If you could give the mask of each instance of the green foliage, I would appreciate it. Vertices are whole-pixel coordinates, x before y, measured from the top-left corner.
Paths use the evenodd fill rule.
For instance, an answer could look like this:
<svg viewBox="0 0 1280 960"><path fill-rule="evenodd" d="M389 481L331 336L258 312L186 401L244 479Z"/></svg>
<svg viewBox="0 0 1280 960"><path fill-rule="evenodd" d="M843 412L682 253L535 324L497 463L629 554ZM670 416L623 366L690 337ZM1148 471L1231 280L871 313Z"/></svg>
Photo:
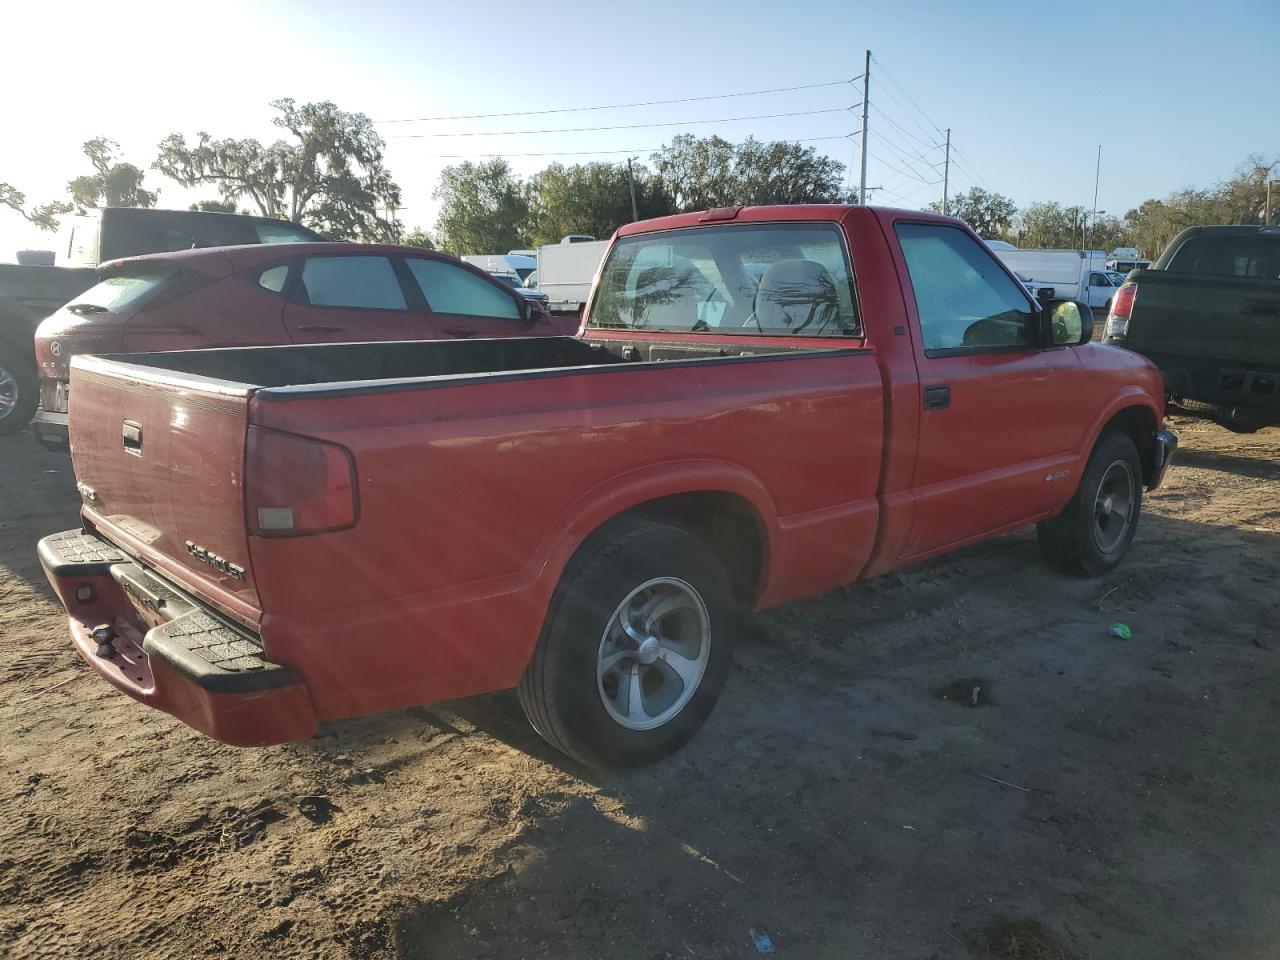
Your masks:
<svg viewBox="0 0 1280 960"><path fill-rule="evenodd" d="M159 195L143 188L144 171L132 164L117 161L115 157L120 145L101 136L84 142L82 149L94 168L94 173L78 177L68 183L68 189L76 206L83 208L108 207L154 207Z"/></svg>
<svg viewBox="0 0 1280 960"><path fill-rule="evenodd" d="M531 238L535 245L555 243L568 234L586 234L602 239L610 236L618 226L632 221L631 193L626 164L593 162L587 164L568 166L552 164L534 176L528 186L532 221ZM640 220L673 213L674 208L655 177L643 165L633 164L636 201Z"/></svg>
<svg viewBox="0 0 1280 960"><path fill-rule="evenodd" d="M1212 189L1198 189L1188 188L1174 192L1163 200L1148 200L1126 214L1126 220L1133 243L1145 257L1155 259L1180 231L1189 226L1231 224L1262 224L1267 181L1275 177L1280 158L1267 161L1260 155L1252 155L1236 170L1235 174ZM1280 203L1280 191L1273 189L1273 203Z"/></svg>
<svg viewBox="0 0 1280 960"><path fill-rule="evenodd" d="M189 210L199 212L238 213L234 202L214 200L204 200L189 205Z"/></svg>
<svg viewBox="0 0 1280 960"><path fill-rule="evenodd" d="M814 148L781 141L765 143L750 138L736 145L717 137L700 138L681 134L652 156L659 184L677 210L686 211L734 205L817 203L837 202L842 199L841 179L845 166L830 157L820 156Z"/></svg>
<svg viewBox="0 0 1280 960"><path fill-rule="evenodd" d="M429 250L435 249L435 245L431 236L424 230L420 227L415 227L414 229L400 238L399 243L406 246L418 247Z"/></svg>
<svg viewBox="0 0 1280 960"><path fill-rule="evenodd" d="M0 206L7 207L16 212L39 229L47 231L55 231L58 226L57 217L72 210L71 204L57 201L37 206L28 211L26 207L26 198L24 193L7 183L0 183Z"/></svg>
<svg viewBox="0 0 1280 960"><path fill-rule="evenodd" d="M1009 197L973 186L968 191L954 195L948 201L948 214L961 220L982 237L988 239L1006 239L1017 212L1017 206ZM940 213L941 205L940 200L929 205L927 209Z"/></svg>
<svg viewBox="0 0 1280 960"><path fill-rule="evenodd" d="M171 134L160 143L155 169L184 185L215 184L225 201L233 203L247 197L263 215L305 224L327 235L357 238L366 241L394 240L400 230L392 219L379 214L379 209L399 206L400 192L383 163L383 141L366 115L341 111L331 102L297 105L293 98L274 100L270 105L280 113L272 122L292 136L265 146L255 139L213 139L207 132L198 132L196 144L188 145L183 134Z"/></svg>
<svg viewBox="0 0 1280 960"><path fill-rule="evenodd" d="M530 211L528 190L513 174L505 159L495 158L482 163L465 162L445 167L433 195L442 203L435 230L443 249L458 255L493 253L504 253L510 249L528 246Z"/></svg>

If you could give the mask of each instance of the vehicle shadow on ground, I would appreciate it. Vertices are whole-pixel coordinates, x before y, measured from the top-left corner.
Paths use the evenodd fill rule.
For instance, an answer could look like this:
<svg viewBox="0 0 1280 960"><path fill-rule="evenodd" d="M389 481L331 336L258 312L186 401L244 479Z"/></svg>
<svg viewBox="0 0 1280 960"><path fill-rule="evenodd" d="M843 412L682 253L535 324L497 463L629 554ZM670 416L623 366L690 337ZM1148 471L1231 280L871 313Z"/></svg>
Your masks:
<svg viewBox="0 0 1280 960"><path fill-rule="evenodd" d="M1174 467L1185 466L1221 471L1244 477L1258 479L1280 479L1280 465L1277 461L1259 457L1245 457L1205 450L1189 449L1183 446L1175 454Z"/></svg>
<svg viewBox="0 0 1280 960"><path fill-rule="evenodd" d="M583 789L551 816L533 809L502 853L500 870L444 901L413 904L393 924L399 957L565 956L746 958L757 955L749 930L766 931L781 952L812 957L860 955L969 956L987 923L1030 922L1043 956L1174 954L1273 942L1280 857L1258 856L1253 844L1268 828L1265 797L1280 786L1280 770L1257 762L1272 751L1261 715L1280 719L1280 685L1272 678L1280 651L1263 583L1280 573L1278 536L1151 515L1127 563L1103 581L1060 578L1040 564L1031 536L1003 538L887 579L830 593L753 619L722 705L686 750L650 768L616 774L585 770L548 748L526 723L513 693L463 700L432 709L578 779ZM985 710L966 709L934 695L939 682L962 673L994 677L994 697ZM1249 865L1205 876L1167 869L1167 857L1192 856L1207 843L1226 862ZM1117 618L1132 625L1135 639L1123 645L1106 633ZM1210 663L1236 662L1230 680L1207 670ZM1190 581L1204 588L1200 599L1173 588ZM388 723L435 722L406 712ZM1230 718L1214 703L1229 698ZM1240 688L1239 674L1260 678Z"/></svg>

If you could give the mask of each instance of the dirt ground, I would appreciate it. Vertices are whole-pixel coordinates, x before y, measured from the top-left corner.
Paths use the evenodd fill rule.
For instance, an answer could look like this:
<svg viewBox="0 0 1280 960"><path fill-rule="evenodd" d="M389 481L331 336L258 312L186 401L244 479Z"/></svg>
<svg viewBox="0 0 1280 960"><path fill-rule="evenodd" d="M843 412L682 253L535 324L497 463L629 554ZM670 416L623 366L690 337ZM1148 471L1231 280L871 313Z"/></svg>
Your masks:
<svg viewBox="0 0 1280 960"><path fill-rule="evenodd" d="M26 436L0 441L0 954L20 957L453 958L745 959L759 956L751 933L767 935L778 958L1273 958L1280 954L1280 429L1238 437L1210 424L1176 421L1183 445L1166 487L1150 497L1134 549L1119 570L1101 582L1060 579L1041 563L1031 532L1014 535L873 583L850 587L752 619L723 701L692 745L663 765L622 775L584 771L542 746L507 693L332 725L312 742L252 751L221 746L113 691L76 658L33 553L38 536L77 525L70 464L43 452ZM1107 636L1115 621L1132 627L1131 640Z"/></svg>

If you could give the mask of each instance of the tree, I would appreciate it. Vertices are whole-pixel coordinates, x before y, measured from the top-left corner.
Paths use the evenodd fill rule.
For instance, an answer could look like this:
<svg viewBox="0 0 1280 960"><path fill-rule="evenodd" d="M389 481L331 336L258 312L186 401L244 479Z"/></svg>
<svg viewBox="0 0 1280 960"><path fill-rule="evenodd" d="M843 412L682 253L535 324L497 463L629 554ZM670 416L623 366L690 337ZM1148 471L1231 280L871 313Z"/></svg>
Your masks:
<svg viewBox="0 0 1280 960"><path fill-rule="evenodd" d="M55 231L58 226L57 217L69 212L73 209L71 204L57 201L33 207L29 212L26 208L26 197L24 193L7 183L0 182L0 205L12 209L39 229L47 231Z"/></svg>
<svg viewBox="0 0 1280 960"><path fill-rule="evenodd" d="M957 194L949 199L948 214L963 221L982 237L988 239L1006 239L1011 225L1017 212L1016 203L1006 196L973 186L966 192ZM926 209L940 213L941 202L933 202Z"/></svg>
<svg viewBox="0 0 1280 960"><path fill-rule="evenodd" d="M411 231L399 239L399 243L406 246L418 247L424 249L431 250L435 249L435 244L431 236L424 230L420 227L416 227Z"/></svg>
<svg viewBox="0 0 1280 960"><path fill-rule="evenodd" d="M547 167L533 177L529 184L531 235L534 244L555 243L568 234L584 234L606 239L618 226L632 221L631 191L626 165L601 162L567 166L556 163ZM646 219L671 213L674 209L657 179L641 164L632 168L639 219Z"/></svg>
<svg viewBox="0 0 1280 960"><path fill-rule="evenodd" d="M687 134L678 136L652 156L660 185L678 210L685 211L732 205L815 203L837 202L842 199L841 178L845 168L836 160L818 154L814 148L781 141L764 143L750 138L736 145L715 136L702 139Z"/></svg>
<svg viewBox="0 0 1280 960"><path fill-rule="evenodd" d="M458 255L496 253L527 246L530 209L528 191L513 174L508 163L503 158L494 158L482 163L465 162L444 168L433 195L441 204L435 231L442 248Z"/></svg>
<svg viewBox="0 0 1280 960"><path fill-rule="evenodd" d="M265 146L255 139L213 139L207 132L198 132L196 143L189 146L182 134L172 134L161 142L155 168L184 186L215 184L225 201L234 202L247 197L263 215L303 223L326 234L372 240L393 240L400 231L392 219L380 215L379 209L399 206L400 192L383 163L383 143L366 114L342 112L331 102L297 105L292 98L274 100L270 105L280 113L272 122L293 137Z"/></svg>
<svg viewBox="0 0 1280 960"><path fill-rule="evenodd" d="M237 209L234 202L214 200L202 200L190 205L189 210L197 212L203 212L236 213Z"/></svg>
<svg viewBox="0 0 1280 960"><path fill-rule="evenodd" d="M145 171L132 164L118 161L114 158L119 149L119 144L103 137L98 137L85 142L82 149L94 168L94 173L78 177L68 183L68 190L79 208L110 207L154 207L159 195L142 187Z"/></svg>

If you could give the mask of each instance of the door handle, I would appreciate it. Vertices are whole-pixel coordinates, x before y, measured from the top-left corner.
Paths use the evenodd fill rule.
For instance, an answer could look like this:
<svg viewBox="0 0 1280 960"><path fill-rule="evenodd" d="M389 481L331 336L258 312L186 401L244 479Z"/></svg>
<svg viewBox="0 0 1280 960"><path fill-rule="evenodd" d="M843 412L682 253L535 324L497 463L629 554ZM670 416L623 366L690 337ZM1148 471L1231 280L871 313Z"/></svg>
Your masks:
<svg viewBox="0 0 1280 960"><path fill-rule="evenodd" d="M949 407L951 398L951 390L950 385L944 385L927 386L924 391L923 404L925 410L937 410Z"/></svg>
<svg viewBox="0 0 1280 960"><path fill-rule="evenodd" d="M313 324L303 324L298 327L299 331L311 333L338 333L344 329L338 326L334 326Z"/></svg>

